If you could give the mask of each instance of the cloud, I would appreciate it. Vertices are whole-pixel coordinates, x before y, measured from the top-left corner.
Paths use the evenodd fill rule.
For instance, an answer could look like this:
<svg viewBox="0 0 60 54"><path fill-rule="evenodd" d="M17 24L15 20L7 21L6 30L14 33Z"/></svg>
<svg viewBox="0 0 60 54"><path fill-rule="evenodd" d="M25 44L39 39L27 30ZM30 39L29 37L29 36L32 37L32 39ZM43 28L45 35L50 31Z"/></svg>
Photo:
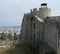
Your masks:
<svg viewBox="0 0 60 54"><path fill-rule="evenodd" d="M0 24L7 25L5 24L10 25L15 25L19 24L20 26L20 19L21 21L20 16L20 0L0 0ZM11 23L13 24L8 24Z"/></svg>
<svg viewBox="0 0 60 54"><path fill-rule="evenodd" d="M0 0L0 23L3 23L3 19L4 21L7 22L8 25L8 22L11 22L12 24L15 24L13 22L18 23L20 25L21 22L20 21L22 21L22 18L24 13L29 12L30 11L30 9L33 9L33 8L40 8L40 5L41 3L45 3L45 2L48 3L48 5L52 9L52 13L56 15L60 14L59 12L60 8L59 8L59 5L60 5L60 0L57 0L55 1L55 0L52 0L52 1L51 0ZM55 13L55 12L57 12ZM53 12L54 12L54 13ZM2 20L2 21L1 20ZM17 21L16 20L17 20ZM18 22L19 22L19 23Z"/></svg>
<svg viewBox="0 0 60 54"><path fill-rule="evenodd" d="M14 6L18 6L22 3L21 2L20 0L0 0L0 5L1 5L7 8L10 8Z"/></svg>

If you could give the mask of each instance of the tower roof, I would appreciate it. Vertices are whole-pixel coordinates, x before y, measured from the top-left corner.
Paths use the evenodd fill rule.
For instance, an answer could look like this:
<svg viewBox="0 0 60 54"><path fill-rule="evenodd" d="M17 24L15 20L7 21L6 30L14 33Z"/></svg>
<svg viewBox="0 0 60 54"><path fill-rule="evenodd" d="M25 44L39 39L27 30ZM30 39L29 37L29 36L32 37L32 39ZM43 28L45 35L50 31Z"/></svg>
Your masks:
<svg viewBox="0 0 60 54"><path fill-rule="evenodd" d="M41 6L47 6L47 3L42 3Z"/></svg>
<svg viewBox="0 0 60 54"><path fill-rule="evenodd" d="M41 7L46 7L47 9L47 3L43 3L42 2Z"/></svg>

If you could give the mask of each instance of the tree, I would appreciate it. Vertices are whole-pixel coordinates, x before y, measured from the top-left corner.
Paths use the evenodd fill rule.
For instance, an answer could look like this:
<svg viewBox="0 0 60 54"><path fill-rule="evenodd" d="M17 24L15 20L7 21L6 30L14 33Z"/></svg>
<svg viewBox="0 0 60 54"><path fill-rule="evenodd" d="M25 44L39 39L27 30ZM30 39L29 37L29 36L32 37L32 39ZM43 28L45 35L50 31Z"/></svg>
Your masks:
<svg viewBox="0 0 60 54"><path fill-rule="evenodd" d="M9 34L8 35L9 40L12 40L12 36L13 35Z"/></svg>
<svg viewBox="0 0 60 54"><path fill-rule="evenodd" d="M18 40L18 38L15 32L14 34L14 40Z"/></svg>
<svg viewBox="0 0 60 54"><path fill-rule="evenodd" d="M0 38L2 40L6 40L6 34L5 36L4 32L2 32Z"/></svg>

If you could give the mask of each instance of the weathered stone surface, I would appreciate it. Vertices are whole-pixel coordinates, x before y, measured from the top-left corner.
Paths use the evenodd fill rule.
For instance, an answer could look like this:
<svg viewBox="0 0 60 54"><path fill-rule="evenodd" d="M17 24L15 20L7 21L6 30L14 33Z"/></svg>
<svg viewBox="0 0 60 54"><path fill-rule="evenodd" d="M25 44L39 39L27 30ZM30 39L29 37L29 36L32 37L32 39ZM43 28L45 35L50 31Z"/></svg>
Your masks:
<svg viewBox="0 0 60 54"><path fill-rule="evenodd" d="M50 9L46 7L42 7L44 8L39 8L39 10L35 9L31 10L31 12L27 14L24 14L23 20L22 23L21 32L21 36L22 40L26 40L32 43L36 44L36 42L39 46L39 50L40 52L39 53L43 54L48 53L46 52L51 53L52 51L58 54L60 53L59 46L60 42L59 44L60 32L60 16L50 16ZM44 50L44 53L41 51L41 49ZM41 18L44 22L40 22L42 21L40 20ZM40 19L38 19L36 18L39 17ZM36 15L37 17L35 17ZM47 48L47 46L48 46L48 47ZM37 48L38 48L38 47L37 46Z"/></svg>

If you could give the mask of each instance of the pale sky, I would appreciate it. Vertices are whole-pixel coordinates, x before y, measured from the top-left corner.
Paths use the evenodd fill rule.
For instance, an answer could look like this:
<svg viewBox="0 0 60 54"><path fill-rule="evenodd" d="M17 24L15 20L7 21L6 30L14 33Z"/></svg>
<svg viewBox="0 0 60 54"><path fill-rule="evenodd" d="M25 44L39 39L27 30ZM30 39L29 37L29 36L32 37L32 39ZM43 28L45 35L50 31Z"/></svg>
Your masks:
<svg viewBox="0 0 60 54"><path fill-rule="evenodd" d="M43 3L47 3L49 8L51 9L51 15L59 16L60 14L60 0L0 0L0 26L15 26L19 25L20 27L24 13L28 13L30 10L31 9L36 8L40 8L41 7L40 4Z"/></svg>

